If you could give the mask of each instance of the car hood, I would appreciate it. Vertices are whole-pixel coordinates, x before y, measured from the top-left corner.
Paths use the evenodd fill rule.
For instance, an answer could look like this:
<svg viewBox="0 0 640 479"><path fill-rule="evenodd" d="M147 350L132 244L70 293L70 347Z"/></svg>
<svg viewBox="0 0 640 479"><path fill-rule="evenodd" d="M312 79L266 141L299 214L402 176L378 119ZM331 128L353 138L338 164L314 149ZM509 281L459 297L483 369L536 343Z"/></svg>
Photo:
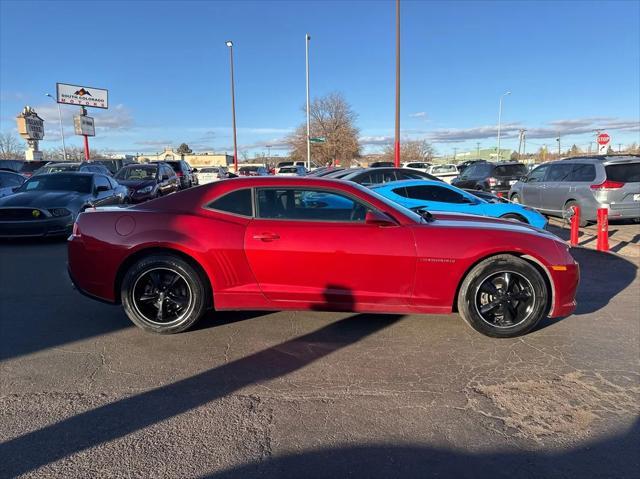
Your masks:
<svg viewBox="0 0 640 479"><path fill-rule="evenodd" d="M450 213L432 212L433 220L433 224L444 227L475 228L490 230L497 230L538 235L559 240L557 236L549 232L521 222L496 218L460 213Z"/></svg>
<svg viewBox="0 0 640 479"><path fill-rule="evenodd" d="M129 188L135 189L139 189L148 186L155 186L156 182L155 180L142 180L136 179L138 180L117 180L119 184L120 184Z"/></svg>
<svg viewBox="0 0 640 479"><path fill-rule="evenodd" d="M28 192L19 192L12 195L0 198L0 207L24 207L45 208L60 207L67 206L75 201L81 200L90 196L88 193L83 193L63 191L30 191Z"/></svg>

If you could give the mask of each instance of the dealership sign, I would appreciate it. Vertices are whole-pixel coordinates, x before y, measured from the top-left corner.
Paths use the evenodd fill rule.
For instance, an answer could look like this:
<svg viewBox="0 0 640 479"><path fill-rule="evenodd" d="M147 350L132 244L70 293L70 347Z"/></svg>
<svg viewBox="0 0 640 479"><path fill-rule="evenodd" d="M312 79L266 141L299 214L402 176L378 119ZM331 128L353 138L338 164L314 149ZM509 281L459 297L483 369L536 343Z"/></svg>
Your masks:
<svg viewBox="0 0 640 479"><path fill-rule="evenodd" d="M95 136L95 130L94 119L91 117L80 115L75 115L74 118L74 127L76 135L91 136Z"/></svg>
<svg viewBox="0 0 640 479"><path fill-rule="evenodd" d="M38 116L36 112L29 107L25 107L22 113L17 118L17 126L18 132L25 140L42 140L44 136L44 120Z"/></svg>
<svg viewBox="0 0 640 479"><path fill-rule="evenodd" d="M58 103L99 108L108 109L108 90L86 86L57 83L56 86Z"/></svg>

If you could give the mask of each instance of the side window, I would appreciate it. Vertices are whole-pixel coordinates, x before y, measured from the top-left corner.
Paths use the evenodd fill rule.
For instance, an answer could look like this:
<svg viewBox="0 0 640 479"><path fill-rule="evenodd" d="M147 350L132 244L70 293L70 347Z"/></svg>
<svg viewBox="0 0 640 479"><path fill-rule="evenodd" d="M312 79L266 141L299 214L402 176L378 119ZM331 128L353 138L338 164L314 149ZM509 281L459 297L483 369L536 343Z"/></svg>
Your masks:
<svg viewBox="0 0 640 479"><path fill-rule="evenodd" d="M446 187L427 185L421 185L419 186L411 186L406 188L406 191L409 198L418 199L429 201L452 203L465 203L464 196L457 192Z"/></svg>
<svg viewBox="0 0 640 479"><path fill-rule="evenodd" d="M550 165L543 165L534 169L528 176L527 183L536 183L543 182L546 173Z"/></svg>
<svg viewBox="0 0 640 479"><path fill-rule="evenodd" d="M545 181L550 182L559 182L568 181L572 171L574 165L565 163L560 163L551 165Z"/></svg>
<svg viewBox="0 0 640 479"><path fill-rule="evenodd" d="M98 187L106 187L108 191L112 189L110 183L107 178L101 175L96 175L94 176L95 186Z"/></svg>
<svg viewBox="0 0 640 479"><path fill-rule="evenodd" d="M570 178L570 181L579 182L590 182L595 180L596 176L595 166L592 164L574 164L573 167Z"/></svg>
<svg viewBox="0 0 640 479"><path fill-rule="evenodd" d="M366 206L348 197L341 194L325 190L284 189L269 188L256 190L257 206L256 217L268 219L280 219L318 221L329 221L360 222L364 221L367 210Z"/></svg>
<svg viewBox="0 0 640 479"><path fill-rule="evenodd" d="M218 198L207 205L208 208L233 214L250 217L253 215L251 188L233 191Z"/></svg>

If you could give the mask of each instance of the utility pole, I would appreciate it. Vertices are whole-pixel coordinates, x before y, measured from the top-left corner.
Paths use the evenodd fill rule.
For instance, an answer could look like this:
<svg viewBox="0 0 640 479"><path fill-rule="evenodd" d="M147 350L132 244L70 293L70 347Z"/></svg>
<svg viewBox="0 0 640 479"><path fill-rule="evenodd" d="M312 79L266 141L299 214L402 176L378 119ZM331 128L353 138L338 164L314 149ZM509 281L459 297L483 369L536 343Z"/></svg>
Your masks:
<svg viewBox="0 0 640 479"><path fill-rule="evenodd" d="M503 98L506 96L511 95L511 91L507 91L500 97L499 104L498 126L497 131L497 160L500 161L501 159L500 143L501 137L501 124L502 106Z"/></svg>
<svg viewBox="0 0 640 479"><path fill-rule="evenodd" d="M309 47L310 35L306 33L305 37L306 51L306 123L307 133L306 137L307 149L307 170L311 170L311 160L310 137L310 107L309 84Z"/></svg>
<svg viewBox="0 0 640 479"><path fill-rule="evenodd" d="M622 144L620 142L618 145L618 153L621 153L622 152L621 148Z"/></svg>
<svg viewBox="0 0 640 479"><path fill-rule="evenodd" d="M558 144L558 157L562 156L561 155L561 141L560 134L556 139L556 140Z"/></svg>
<svg viewBox="0 0 640 479"><path fill-rule="evenodd" d="M525 130L520 128L519 133L518 154L518 158L520 161L521 157L521 152L522 148L523 136Z"/></svg>
<svg viewBox="0 0 640 479"><path fill-rule="evenodd" d="M480 152L479 154L480 148L480 142L478 142L476 143L477 147L477 158L480 159L479 156L480 158Z"/></svg>
<svg viewBox="0 0 640 479"><path fill-rule="evenodd" d="M523 152L523 156L526 156L526 129L523 129L522 132L522 136Z"/></svg>
<svg viewBox="0 0 640 479"><path fill-rule="evenodd" d="M400 167L400 0L396 0L396 66L395 64L396 73L395 114L395 132L394 155L394 167Z"/></svg>
<svg viewBox="0 0 640 479"><path fill-rule="evenodd" d="M453 161L455 164L457 153L458 148L456 147L454 147L453 150L454 150Z"/></svg>

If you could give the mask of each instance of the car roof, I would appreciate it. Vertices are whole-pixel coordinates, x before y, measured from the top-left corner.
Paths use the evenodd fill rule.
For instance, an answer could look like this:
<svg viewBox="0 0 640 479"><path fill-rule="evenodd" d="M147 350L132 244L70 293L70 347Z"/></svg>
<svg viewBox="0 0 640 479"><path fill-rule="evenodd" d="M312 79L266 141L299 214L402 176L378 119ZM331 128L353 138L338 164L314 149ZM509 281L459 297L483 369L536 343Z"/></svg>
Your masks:
<svg viewBox="0 0 640 479"><path fill-rule="evenodd" d="M548 163L564 162L580 160L578 161L598 164L608 164L619 163L640 162L640 155L628 154L619 154L615 155L606 155L584 156L579 156L563 158Z"/></svg>
<svg viewBox="0 0 640 479"><path fill-rule="evenodd" d="M387 187L397 188L399 187L422 186L444 186L448 187L452 189L457 189L457 188L444 182L440 181L425 179L411 179L407 180L400 180L383 183L371 186L370 189L377 189Z"/></svg>
<svg viewBox="0 0 640 479"><path fill-rule="evenodd" d="M46 173L40 174L36 176L31 177L30 179L36 179L44 177L58 177L67 175L80 176L91 176L89 177L98 176L102 176L106 177L107 176L101 173L92 172L88 172L70 171L68 172L50 173Z"/></svg>

